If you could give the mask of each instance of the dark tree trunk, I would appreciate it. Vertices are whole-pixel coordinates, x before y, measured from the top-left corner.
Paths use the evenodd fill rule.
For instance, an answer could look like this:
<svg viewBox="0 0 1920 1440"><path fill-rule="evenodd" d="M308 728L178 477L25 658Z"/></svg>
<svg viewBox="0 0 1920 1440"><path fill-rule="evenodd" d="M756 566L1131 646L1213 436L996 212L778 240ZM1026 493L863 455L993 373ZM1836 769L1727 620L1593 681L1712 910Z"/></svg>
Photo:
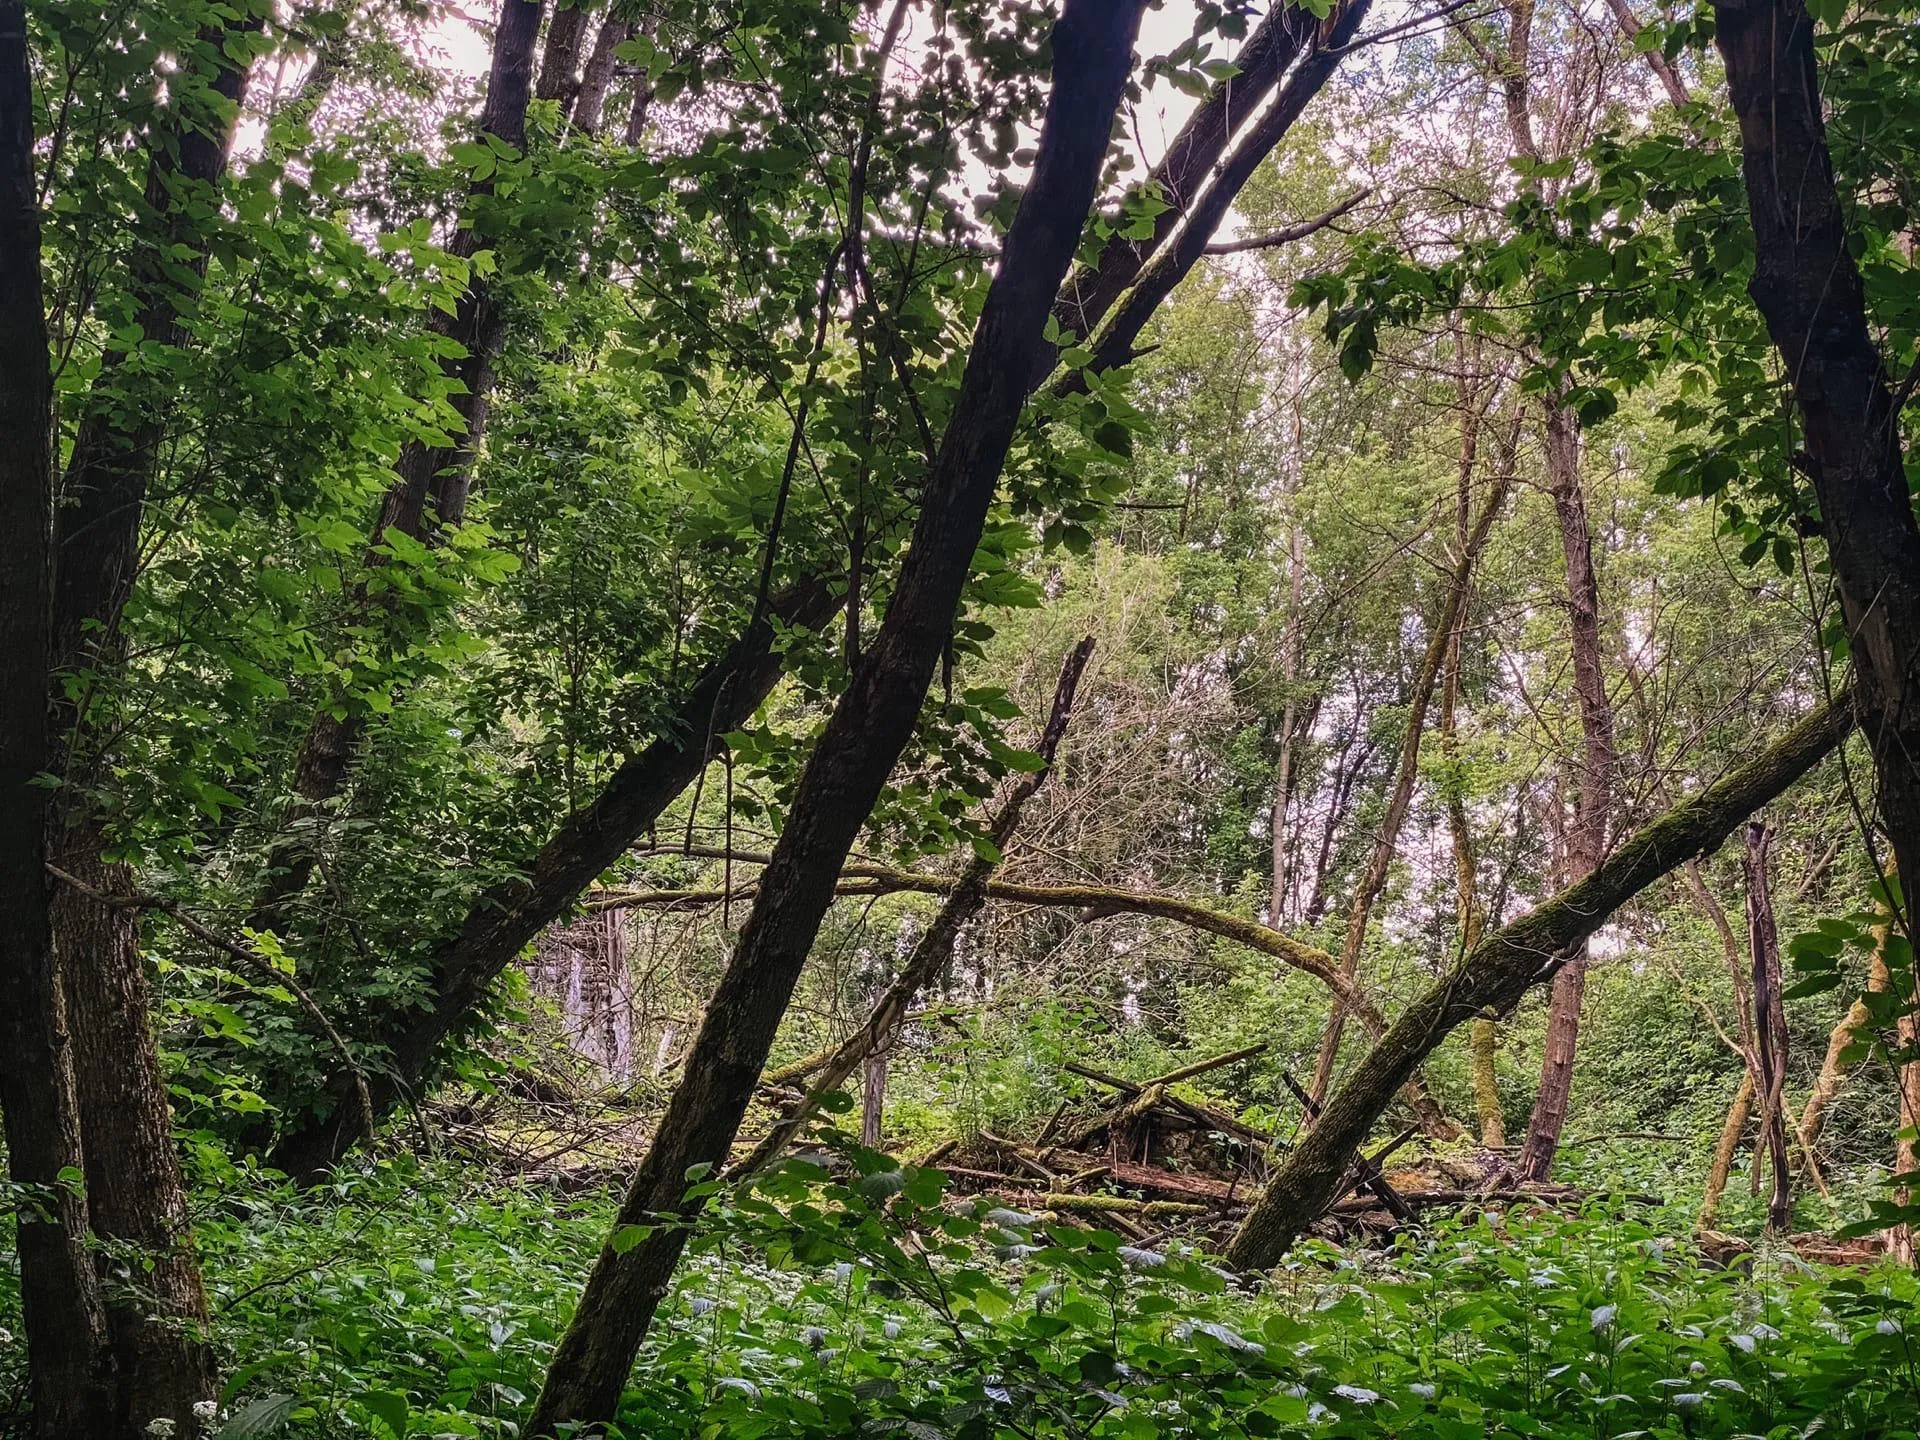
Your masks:
<svg viewBox="0 0 1920 1440"><path fill-rule="evenodd" d="M638 838L706 763L704 741L689 751L687 738L723 733L745 723L783 673L770 628L761 626L706 671L678 707L662 738L622 767L592 804L565 823L525 868L526 879L495 886L476 900L460 932L434 951L432 1009L425 1015L394 1015L379 1040L392 1050L392 1074L371 1077L375 1103L386 1114L402 1094L425 1084L443 1041L469 1018L472 1008L529 941L573 904L579 893ZM1235 194L1337 64L1371 0L1358 0L1321 28L1313 54L1288 82L1279 121L1269 114L1235 151L1230 185ZM356 1121L346 1108L352 1092L348 1076L339 1073L327 1084L328 1112L300 1123L274 1147L273 1162L298 1175L315 1176L360 1138ZM824 623L842 604L822 580L797 586L783 623L812 628ZM1208 236L1201 235L1155 273L1156 297L1163 297L1198 261ZM1209 188L1205 224L1215 226L1232 198ZM1034 385L1042 381L1053 348L1043 343L1036 353ZM643 125L648 92L642 76L634 108L634 125ZM274 881L282 895L298 889L287 877ZM1129 320L1136 335L1151 306ZM328 743L328 752L350 756L351 748ZM638 129L630 125L628 143L637 143ZM343 761L332 792L344 777Z"/></svg>
<svg viewBox="0 0 1920 1440"><path fill-rule="evenodd" d="M574 4L557 7L551 18L534 93L538 99L558 101L563 121L570 116L580 89L580 61L589 27L588 13L583 5Z"/></svg>
<svg viewBox="0 0 1920 1440"><path fill-rule="evenodd" d="M429 324L433 333L458 341L465 354L444 362L445 373L459 384L449 401L465 427L450 447L411 442L403 448L372 533L377 546L389 530L429 541L463 521L474 461L485 430L495 368L504 336L504 310L492 284L475 274L449 317L436 310ZM306 887L317 861L324 807L341 792L365 729L366 715L341 694L331 694L316 714L296 756L291 801L267 857L266 875L250 921L257 929L279 929L286 905ZM487 93L478 129L523 152L526 144L525 121L544 0L505 0L497 28ZM469 225L460 228L448 249L466 259L481 249L486 240ZM362 589L355 604L364 612L376 603ZM492 193L490 178L472 187L476 197ZM383 564L382 556L369 554L366 564Z"/></svg>
<svg viewBox="0 0 1920 1440"><path fill-rule="evenodd" d="M1881 353L1870 332L1861 277L1848 244L1847 225L1826 142L1811 19L1799 0L1715 0L1716 36L1740 128L1748 203L1756 241L1755 272L1748 286L1789 375L1832 568L1838 584L1856 666L1861 726L1874 756L1881 820L1893 844L1907 906L1920 891L1920 538L1902 458L1898 417Z"/></svg>
<svg viewBox="0 0 1920 1440"><path fill-rule="evenodd" d="M527 1433L544 1438L568 1421L598 1423L610 1417L686 1241L688 1172L723 1164L817 931L833 898L842 864L916 722L937 661L942 655L1042 346L1042 329L1085 225L1131 60L1143 0L1068 0L1052 33L1053 83L1033 174L1010 229L887 616L826 727L801 779L751 912L684 1067L684 1075L621 1207L617 1225L657 1224L650 1236L624 1253L603 1247L569 1328L559 1343Z"/></svg>
<svg viewBox="0 0 1920 1440"><path fill-rule="evenodd" d="M215 1395L205 1302L186 1224L186 1199L150 1020L151 997L135 928L128 913L64 885L56 891L49 910L55 963L66 999L90 1223L105 1252L105 1303L116 1372L116 1424L131 1435L153 1419L170 1419L182 1440L202 1433L191 1406ZM135 576L144 503L155 469L172 396L164 383L140 383L129 398L122 383L120 352L110 350L78 426L59 505L52 633L54 667L108 673L120 662L119 621ZM219 69L213 75L185 77L153 142L146 191L153 229L135 238L128 283L143 340L174 348L189 342L184 313L193 302L192 288L177 279L182 254L195 276L206 269L198 209L225 176L235 120L249 76L225 51L233 32L214 30L202 36ZM106 838L82 798L50 815L47 852L58 866L103 893L126 888L120 870L101 859ZM52 692L70 793L83 798L107 761L93 751L87 718L56 683ZM258 17L237 21L238 34L259 29Z"/></svg>
<svg viewBox="0 0 1920 1440"><path fill-rule="evenodd" d="M661 737L622 765L590 804L571 815L523 870L524 878L498 883L476 899L461 930L440 944L430 956L430 1009L395 1013L378 1039L391 1050L389 1068L368 1077L373 1100L383 1117L406 1095L426 1087L444 1042L466 1022L494 982L541 931L564 915L584 889L619 858L693 780L711 757L713 738L745 725L785 671L784 656L777 651L775 625L762 619L703 674L662 728ZM348 1075L336 1073L327 1086L328 1109L289 1129L272 1150L272 1163L298 1176L315 1177L362 1138ZM816 628L829 620L841 602L823 585L812 585L779 597L770 609L782 627Z"/></svg>
<svg viewBox="0 0 1920 1440"><path fill-rule="evenodd" d="M1228 1248L1228 1259L1241 1270L1257 1270L1273 1264L1334 1199L1358 1149L1400 1085L1455 1028L1491 1008L1504 1015L1534 985L1552 977L1560 958L1605 923L1614 910L1686 860L1719 845L1746 816L1770 802L1841 744L1854 726L1852 695L1847 693L1809 716L1760 756L1625 839L1594 872L1490 936L1415 1000L1332 1096L1315 1127L1280 1165Z"/></svg>
<svg viewBox="0 0 1920 1440"><path fill-rule="evenodd" d="M1577 415L1556 398L1547 402L1546 451L1550 486L1563 543L1572 659L1584 749L1571 826L1567 839L1568 879L1577 881L1595 869L1606 851L1616 756L1614 715L1601 664L1600 610L1590 525L1579 464L1580 433ZM1543 1182L1550 1173L1566 1119L1576 1059L1587 962L1586 937L1555 978L1550 997L1546 1043L1539 1086L1518 1168L1523 1178Z"/></svg>
<svg viewBox="0 0 1920 1440"><path fill-rule="evenodd" d="M584 70L580 87L573 106L571 117L573 127L588 137L597 134L603 121L605 103L616 63L615 49L631 36L634 28L632 23L610 14L600 27Z"/></svg>
<svg viewBox="0 0 1920 1440"><path fill-rule="evenodd" d="M1747 894L1747 913L1752 971L1754 1014L1753 1030L1762 1137L1771 1157L1772 1183L1769 1201L1768 1230L1783 1235L1791 1226L1791 1175L1788 1152L1784 1089L1788 1059L1788 1035L1782 1000L1782 968L1769 879L1770 829L1761 822L1748 823L1742 860Z"/></svg>
<svg viewBox="0 0 1920 1440"><path fill-rule="evenodd" d="M16 1211L16 1237L34 1435L39 1439L111 1433L112 1362L100 1289L88 1248L88 1218L76 1188L61 1177L84 1167L65 1003L53 961L45 864L46 795L36 778L53 764L49 717L53 560L52 386L41 277L41 240L34 168L33 107L23 7L19 0L0 0L0 435L0 532L8 551L0 570L0 1089L10 1181L26 1193Z"/></svg>

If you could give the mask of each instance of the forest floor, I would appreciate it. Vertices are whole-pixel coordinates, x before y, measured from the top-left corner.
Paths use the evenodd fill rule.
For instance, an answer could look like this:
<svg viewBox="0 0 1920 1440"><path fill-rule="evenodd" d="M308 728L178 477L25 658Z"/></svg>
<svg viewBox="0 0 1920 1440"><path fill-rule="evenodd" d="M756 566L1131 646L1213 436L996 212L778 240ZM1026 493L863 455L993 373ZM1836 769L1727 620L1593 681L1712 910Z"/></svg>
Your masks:
<svg viewBox="0 0 1920 1440"><path fill-rule="evenodd" d="M716 1196L639 1362L622 1413L623 1435L673 1440L724 1436L1083 1437L1231 1436L1476 1437L1914 1436L1920 1406L1915 1277L1886 1263L1825 1266L1765 1240L1727 1267L1692 1243L1690 1209L1617 1198L1421 1208L1415 1220L1343 1245L1310 1238L1257 1287L1212 1265L1205 1249L1159 1227L1146 1239L1115 1232L1099 1215L1054 1213L1045 1194L961 1194L965 1181L854 1148L776 1166L757 1186ZM608 1234L618 1187L608 1163L625 1145L616 1134L601 1153L519 1175L510 1151L423 1161L407 1155L342 1168L330 1185L308 1193L244 1170L201 1176L199 1224L231 1413L272 1424L251 1433L311 1437L513 1436L584 1278ZM1393 1172L1409 1192L1457 1173L1422 1161ZM0 1346L0 1383L19 1384L20 1346ZM522 1159L565 1137L519 1130Z"/></svg>

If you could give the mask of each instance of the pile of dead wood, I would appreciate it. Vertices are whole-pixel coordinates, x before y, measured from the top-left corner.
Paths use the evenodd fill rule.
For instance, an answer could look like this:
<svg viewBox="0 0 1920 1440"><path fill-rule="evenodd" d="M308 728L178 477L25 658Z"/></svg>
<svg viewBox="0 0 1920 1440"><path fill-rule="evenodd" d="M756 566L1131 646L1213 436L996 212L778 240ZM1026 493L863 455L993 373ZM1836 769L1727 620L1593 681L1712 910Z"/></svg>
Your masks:
<svg viewBox="0 0 1920 1440"><path fill-rule="evenodd" d="M924 1159L947 1172L956 1192L987 1195L1071 1223L1097 1224L1146 1243L1175 1234L1225 1236L1266 1182L1270 1157L1291 1139L1254 1127L1218 1105L1174 1093L1173 1086L1254 1058L1267 1048L1256 1044L1136 1082L1076 1063L1063 1069L1093 1085L1101 1098L1089 1111L1064 1102L1033 1141L1024 1143L986 1131L965 1145L949 1141ZM1374 1152L1356 1154L1346 1184L1316 1229L1330 1238L1359 1239L1397 1229L1428 1208L1575 1204L1589 1197L1572 1186L1514 1185L1498 1152L1423 1158L1418 1165L1390 1171L1385 1166L1418 1133L1410 1127ZM1308 1126L1317 1117L1318 1105L1287 1075Z"/></svg>

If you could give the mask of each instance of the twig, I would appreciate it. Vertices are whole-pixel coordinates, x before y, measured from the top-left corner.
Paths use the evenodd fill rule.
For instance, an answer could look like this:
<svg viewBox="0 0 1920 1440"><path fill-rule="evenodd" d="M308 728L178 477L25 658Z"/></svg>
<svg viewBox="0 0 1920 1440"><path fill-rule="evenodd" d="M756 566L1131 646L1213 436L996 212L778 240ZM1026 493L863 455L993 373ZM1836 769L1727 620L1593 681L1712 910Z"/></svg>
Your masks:
<svg viewBox="0 0 1920 1440"><path fill-rule="evenodd" d="M371 1145L375 1141L377 1124L366 1076L350 1046L309 993L294 978L273 966L265 957L213 931L169 898L141 893L118 895L103 892L52 864L45 867L58 881L102 904L119 909L156 910L169 916L191 935L249 968L272 983L285 988L340 1054L351 1075L367 1141Z"/></svg>

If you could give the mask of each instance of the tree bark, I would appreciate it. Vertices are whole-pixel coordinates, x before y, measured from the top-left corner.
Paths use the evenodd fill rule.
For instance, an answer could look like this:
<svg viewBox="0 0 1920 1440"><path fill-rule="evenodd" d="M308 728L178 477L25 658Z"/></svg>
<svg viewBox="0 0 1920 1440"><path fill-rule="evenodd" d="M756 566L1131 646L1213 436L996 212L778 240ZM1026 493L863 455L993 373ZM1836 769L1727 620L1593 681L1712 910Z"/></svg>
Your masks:
<svg viewBox="0 0 1920 1440"><path fill-rule="evenodd" d="M1720 1206L1736 1155L1750 1115L1755 1089L1752 1073L1744 1069L1717 1142L1709 1172L1705 1184L1696 1229L1700 1233L1710 1232L1717 1224Z"/></svg>
<svg viewBox="0 0 1920 1440"><path fill-rule="evenodd" d="M1565 557L1571 651L1583 743L1582 762L1567 850L1570 880L1577 880L1592 872L1605 854L1616 764L1614 715L1601 662L1599 597L1590 526L1579 465L1580 432L1577 415L1556 397L1547 402L1545 430L1547 468ZM1551 991L1541 1076L1519 1164L1521 1177L1538 1182L1548 1179L1564 1126L1571 1093L1587 964L1585 936L1578 951L1556 975Z"/></svg>
<svg viewBox="0 0 1920 1440"><path fill-rule="evenodd" d="M1820 707L1760 756L1639 830L1611 853L1594 872L1483 941L1412 1004L1331 1098L1317 1125L1287 1157L1243 1222L1227 1253L1232 1264L1247 1271L1271 1265L1330 1203L1356 1151L1400 1084L1457 1027L1491 1007L1503 1015L1534 985L1551 978L1573 946L1604 924L1615 909L1688 858L1717 846L1749 813L1770 802L1841 744L1855 723L1850 694Z"/></svg>
<svg viewBox="0 0 1920 1440"><path fill-rule="evenodd" d="M37 779L54 764L48 700L52 674L53 497L52 386L41 274L41 233L34 162L33 101L22 0L0 0L0 435L0 528L9 552L0 572L0 1109L4 1114L9 1179L21 1189L15 1231L35 1440L112 1433L112 1359L99 1283L88 1250L89 1226L84 1204L69 1177L82 1174L84 1161L65 1003L53 956L45 859L47 794Z"/></svg>
<svg viewBox="0 0 1920 1440"><path fill-rule="evenodd" d="M1860 273L1848 245L1847 224L1826 141L1811 19L1799 0L1715 0L1716 36L1740 129L1748 205L1756 240L1755 270L1748 287L1784 364L1802 426L1806 456L1855 660L1861 726L1874 757L1881 819L1891 840L1906 898L1920 893L1920 539L1902 458L1899 420L1881 353L1870 332ZM1895 920L1911 935L1910 915Z"/></svg>
<svg viewBox="0 0 1920 1440"><path fill-rule="evenodd" d="M464 353L442 362L446 377L455 383L449 402L463 427L451 446L440 447L413 440L403 447L371 535L376 548L390 530L428 541L464 519L474 461L484 434L496 365L504 334L504 309L493 284L475 273L450 316L436 311L428 323L431 333L457 341ZM323 808L342 791L368 717L343 694L330 692L312 721L296 755L291 800L266 859L265 875L250 922L256 929L281 929L286 905L306 887L318 860ZM525 122L544 0L504 0L496 31L486 98L477 131L522 152L526 147ZM470 259L485 243L471 222L458 230L448 249L457 256ZM365 612L377 604L362 587L355 596L355 607ZM493 180L475 182L469 199L492 194ZM370 551L365 564L379 567L386 558ZM581 16L570 8L559 16Z"/></svg>
<svg viewBox="0 0 1920 1440"><path fill-rule="evenodd" d="M630 1250L603 1247L571 1323L557 1348L527 1434L546 1438L568 1421L598 1424L611 1418L635 1356L686 1242L688 1176L723 1163L853 842L913 729L950 630L1043 343L1041 333L1086 222L1130 63L1143 0L1067 0L1052 33L1053 81L1032 178L1011 224L888 613L802 774L758 897L684 1066L684 1075L622 1205L615 1224L657 1227Z"/></svg>
<svg viewBox="0 0 1920 1440"><path fill-rule="evenodd" d="M583 4L562 4L556 8L548 24L546 42L534 91L537 99L558 101L563 122L570 116L581 87L580 60L589 27L587 10Z"/></svg>
<svg viewBox="0 0 1920 1440"><path fill-rule="evenodd" d="M186 1223L186 1199L150 1020L151 996L132 918L85 894L62 887L49 902L54 962L65 996L91 1228L104 1249L106 1319L115 1359L115 1424L130 1435L154 1419L170 1419L180 1440L202 1433L192 1406L215 1395L203 1293ZM143 509L166 428L171 393L162 382L129 399L119 383L123 352L109 349L78 426L57 509L52 661L55 671L111 672L120 662L119 621L136 574ZM249 72L226 53L227 40L259 30L261 19L243 14L229 26L211 26L199 35L192 67L174 90L169 113L153 140L145 191L152 226L135 237L127 279L143 342L178 348L188 344L192 283L179 280L181 266L197 278L207 265L199 210L224 177ZM87 716L57 680L51 691L61 763L74 800L48 815L47 856L106 892L130 888L102 858L106 838L84 799L107 760L91 752Z"/></svg>
<svg viewBox="0 0 1920 1440"><path fill-rule="evenodd" d="M611 13L599 28L594 45L584 69L580 86L572 108L571 119L573 128L586 136L597 135L603 120L605 103L616 63L616 48L632 36L634 25Z"/></svg>
<svg viewBox="0 0 1920 1440"><path fill-rule="evenodd" d="M1772 1179L1767 1227L1771 1233L1784 1234L1791 1226L1791 1175L1787 1145L1784 1090L1788 1057L1788 1035L1782 1002L1782 969L1768 873L1771 832L1763 822L1754 821L1746 827L1743 860L1752 973L1757 1086L1763 1142L1771 1157Z"/></svg>

